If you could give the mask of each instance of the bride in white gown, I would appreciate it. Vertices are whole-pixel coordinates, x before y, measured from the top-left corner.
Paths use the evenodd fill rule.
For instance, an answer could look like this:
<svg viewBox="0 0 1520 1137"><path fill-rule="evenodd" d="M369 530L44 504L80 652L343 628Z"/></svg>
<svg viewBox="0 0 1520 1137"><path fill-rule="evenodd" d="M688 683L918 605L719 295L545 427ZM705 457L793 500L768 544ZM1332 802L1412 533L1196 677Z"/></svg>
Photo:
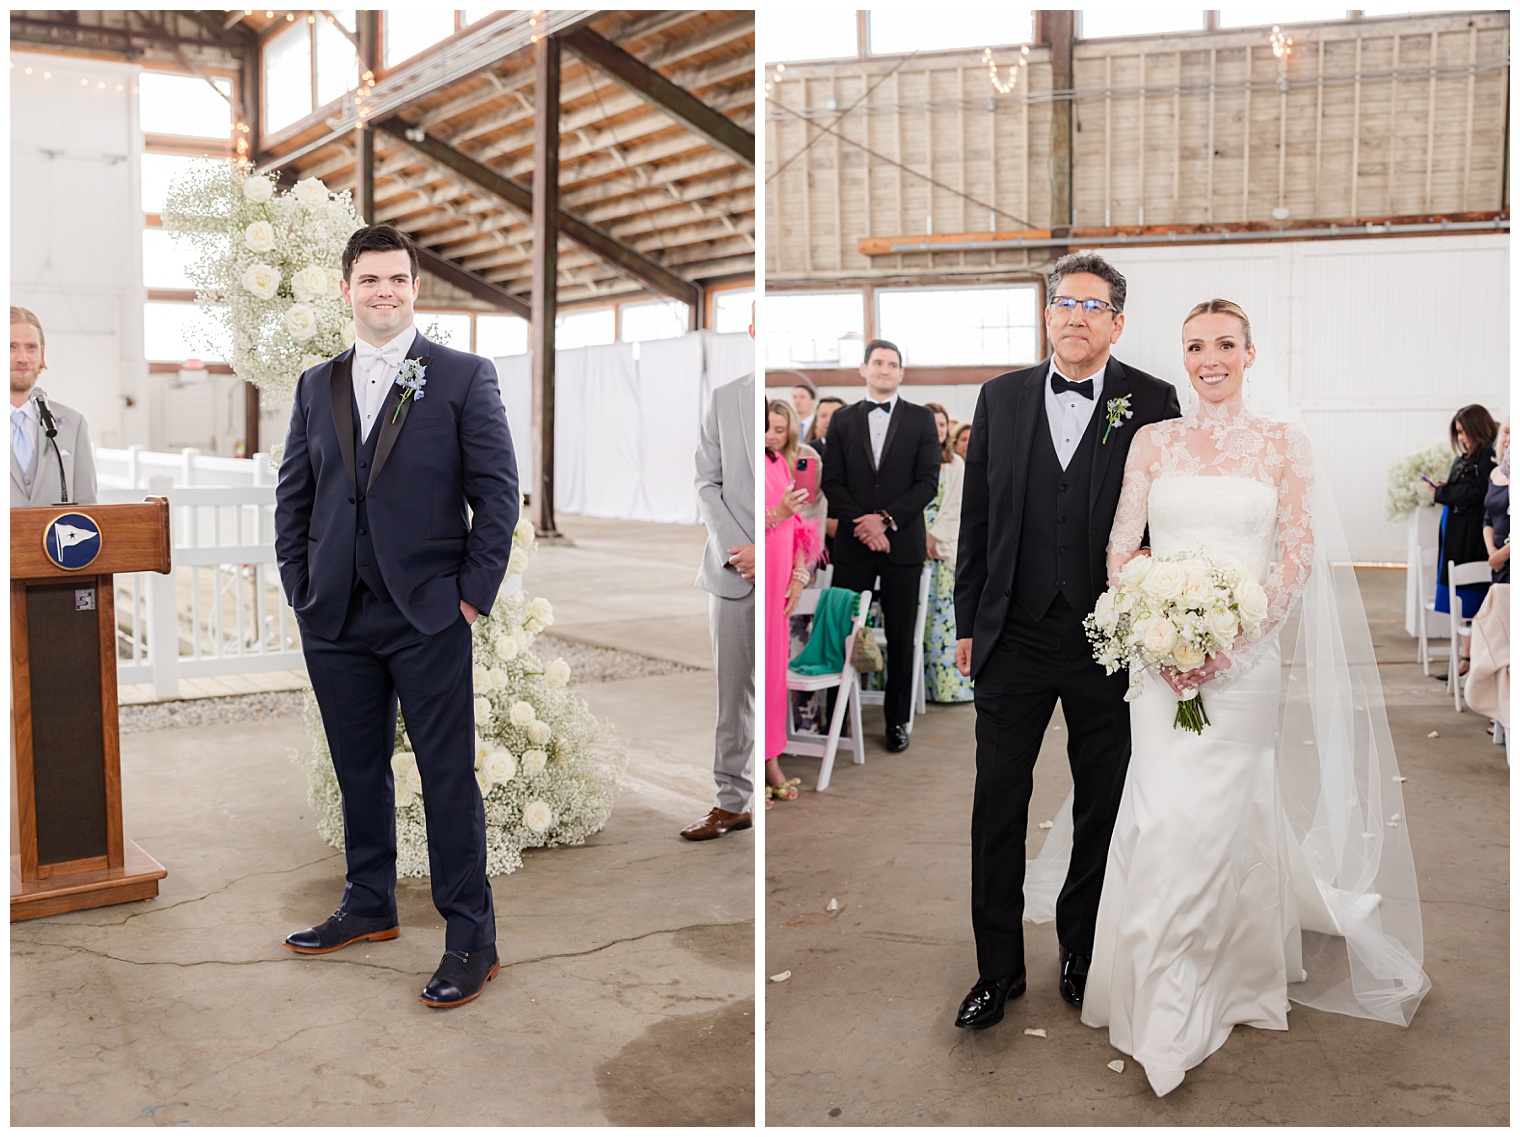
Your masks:
<svg viewBox="0 0 1520 1137"><path fill-rule="evenodd" d="M1327 495L1315 494L1309 438L1300 427L1260 416L1243 399L1244 374L1255 358L1247 317L1235 304L1216 300L1196 307L1184 324L1184 354L1197 405L1181 419L1150 425L1133 442L1109 547L1109 578L1138 551L1146 528L1156 556L1199 551L1244 562L1267 589L1270 613L1263 636L1183 677L1149 672L1131 710L1132 754L1108 858L1081 1021L1109 1029L1111 1043L1140 1063L1159 1097L1226 1041L1234 1024L1286 1031L1289 999L1406 1025L1429 983L1422 972L1418 904L1386 718L1359 599L1345 595L1318 542ZM1173 728L1178 688L1185 682L1204 696L1209 723L1200 735ZM1309 664L1284 703L1281 641L1287 625ZM1290 623L1290 611L1313 581L1312 612Z"/></svg>

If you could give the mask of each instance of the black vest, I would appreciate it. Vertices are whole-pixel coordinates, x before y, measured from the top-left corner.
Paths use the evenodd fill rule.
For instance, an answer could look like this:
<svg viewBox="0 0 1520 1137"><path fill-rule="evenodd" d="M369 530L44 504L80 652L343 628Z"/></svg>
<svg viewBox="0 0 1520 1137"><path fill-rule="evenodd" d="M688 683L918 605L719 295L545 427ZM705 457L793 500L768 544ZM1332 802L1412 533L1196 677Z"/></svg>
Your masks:
<svg viewBox="0 0 1520 1137"><path fill-rule="evenodd" d="M1035 428L1027 475L1020 547L1015 572L1014 602L1030 617L1042 619L1059 593L1064 596L1074 612L1085 613L1090 602L1090 567L1088 563L1089 507L1093 459L1099 422L1103 417L1096 408L1067 468L1063 471L1051 439L1047 416L1043 413Z"/></svg>
<svg viewBox="0 0 1520 1137"><path fill-rule="evenodd" d="M376 596L387 600L391 599L376 563L373 542L367 517L366 494L370 472L373 468L376 450L383 423L378 417L365 441L362 437L362 415L356 401L352 413L354 428L355 480L357 485L356 500L355 570L357 579L363 581Z"/></svg>

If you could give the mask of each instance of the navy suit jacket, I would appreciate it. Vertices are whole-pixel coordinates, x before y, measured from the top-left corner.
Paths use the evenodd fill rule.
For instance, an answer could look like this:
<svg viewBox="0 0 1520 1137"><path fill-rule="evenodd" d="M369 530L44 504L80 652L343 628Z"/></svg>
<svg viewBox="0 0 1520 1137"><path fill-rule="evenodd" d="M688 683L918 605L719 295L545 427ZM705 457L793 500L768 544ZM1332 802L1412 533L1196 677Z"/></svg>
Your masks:
<svg viewBox="0 0 1520 1137"><path fill-rule="evenodd" d="M354 348L303 373L297 384L276 493L276 549L284 591L305 629L324 639L338 638L354 586L357 500L363 494L377 566L397 608L423 634L437 634L459 618L461 598L488 615L506 571L519 510L516 461L494 367L489 360L432 343L418 333L408 357L426 361L424 397L400 403L401 387L393 385L374 429L380 432L369 478L356 477L351 368Z"/></svg>

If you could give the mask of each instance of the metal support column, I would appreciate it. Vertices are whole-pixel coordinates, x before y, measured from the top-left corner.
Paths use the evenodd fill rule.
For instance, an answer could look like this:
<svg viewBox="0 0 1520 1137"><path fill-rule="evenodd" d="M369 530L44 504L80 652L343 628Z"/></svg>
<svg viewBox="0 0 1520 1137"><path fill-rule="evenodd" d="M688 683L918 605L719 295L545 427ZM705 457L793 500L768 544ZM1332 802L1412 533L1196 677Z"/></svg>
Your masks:
<svg viewBox="0 0 1520 1137"><path fill-rule="evenodd" d="M531 490L535 526L542 537L557 537L554 516L553 489L554 460L555 330L557 310L557 258L559 195L560 44L553 36L539 37L535 50L535 93L533 201L532 221L533 269L531 332L532 360L533 429L538 448L537 481Z"/></svg>

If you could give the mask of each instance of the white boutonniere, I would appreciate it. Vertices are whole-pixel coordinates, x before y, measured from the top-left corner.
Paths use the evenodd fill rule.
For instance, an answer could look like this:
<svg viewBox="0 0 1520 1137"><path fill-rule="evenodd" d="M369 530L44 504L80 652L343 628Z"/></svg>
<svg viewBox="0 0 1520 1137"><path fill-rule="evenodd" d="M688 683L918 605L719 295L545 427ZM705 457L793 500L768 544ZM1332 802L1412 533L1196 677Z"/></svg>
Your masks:
<svg viewBox="0 0 1520 1137"><path fill-rule="evenodd" d="M1107 426L1100 442L1105 444L1111 431L1120 424L1121 420L1133 417L1133 412L1130 408L1130 395L1107 400Z"/></svg>
<svg viewBox="0 0 1520 1137"><path fill-rule="evenodd" d="M397 419L402 407L409 398L422 399L424 395L426 365L419 359L409 358L404 361L395 383L403 388L403 393L392 418L393 424Z"/></svg>

